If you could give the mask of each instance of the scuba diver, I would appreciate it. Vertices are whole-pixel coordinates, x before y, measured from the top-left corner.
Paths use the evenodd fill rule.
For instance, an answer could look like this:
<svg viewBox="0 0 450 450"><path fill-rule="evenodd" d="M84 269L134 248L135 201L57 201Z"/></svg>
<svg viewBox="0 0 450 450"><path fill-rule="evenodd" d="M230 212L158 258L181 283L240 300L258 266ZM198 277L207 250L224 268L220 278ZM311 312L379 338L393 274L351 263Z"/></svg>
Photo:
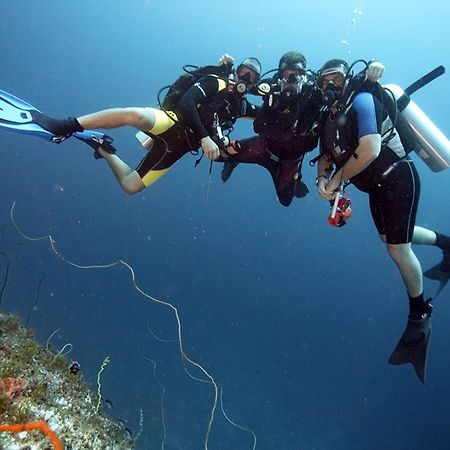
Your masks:
<svg viewBox="0 0 450 450"><path fill-rule="evenodd" d="M226 157L219 160L224 162L222 173L222 180L226 183L235 168L240 163L251 163L260 165L268 170L273 180L279 202L284 206L290 206L294 196L302 197L308 193L307 187L301 180L301 163L306 152L314 149L317 144L317 134L315 128L315 120L321 105L321 93L315 86L312 74L306 70L306 59L302 53L295 51L291 51L284 54L281 58L275 75L270 79L263 79L258 86L258 93L263 96L263 104L255 118L253 126L254 130L258 135L250 138L235 142Z"/></svg>
<svg viewBox="0 0 450 450"><path fill-rule="evenodd" d="M289 206L294 197L302 198L310 191L302 180L301 169L304 155L317 147L319 131L322 118L322 94L315 82L315 74L306 69L307 61L303 54L297 51L290 51L281 56L275 75L270 79L263 79L258 86L258 93L263 96L263 104L256 117L253 127L258 136L239 141L231 149L228 156L219 160L224 162L221 179L226 183L238 163L251 163L260 165L266 168L272 176L279 202L284 206ZM380 63L374 62L368 69L368 77L376 82L385 68Z"/></svg>
<svg viewBox="0 0 450 450"><path fill-rule="evenodd" d="M166 102L174 107L170 110L165 109L163 101L161 109L136 107L108 109L76 118L54 119L42 113L30 105L4 92L0 92L0 128L48 137L54 142L60 142L73 135L89 144L94 150L95 159L105 158L122 189L128 194L134 194L141 191L155 182L168 171L175 162L187 153L201 147L205 155L211 160L217 159L221 153L219 149L229 142L224 133L232 128L235 121L240 117L255 118L257 107L249 103L244 95L258 83L261 73L261 65L257 58L247 57L237 66L236 70L231 70L234 60L225 54L219 61L219 66L207 66L208 70L203 73L201 69L188 73L192 76L185 92L178 92L178 101ZM86 136L85 130L97 128L108 129L121 127L127 125L132 126L151 137L143 145L149 150L136 169L132 169L116 155L116 149L111 145L112 139L108 136L99 133L99 137L91 133ZM208 71L211 67L216 69L215 73ZM173 94L175 89L171 89L168 94ZM17 117L16 122L10 117ZM177 86L177 80L173 86Z"/></svg>
<svg viewBox="0 0 450 450"><path fill-rule="evenodd" d="M415 225L420 192L420 180L416 169L408 154L413 141L406 144L395 122L389 113L388 106L373 93L361 90L351 91L351 71L346 61L335 59L325 63L319 71L317 82L328 101L328 112L320 135L320 151L321 157L318 161L318 175L316 183L319 194L324 200L331 201L342 191L343 182L348 180L361 191L368 193L372 219L381 238L385 243L389 254L399 270L406 288L409 301L409 312L406 329L388 361L392 364L412 363L419 379L425 383L426 355L431 331L432 299L425 300L421 264L412 250L411 244L434 245L442 250L443 258L437 269L447 281L450 275L450 237Z"/></svg>

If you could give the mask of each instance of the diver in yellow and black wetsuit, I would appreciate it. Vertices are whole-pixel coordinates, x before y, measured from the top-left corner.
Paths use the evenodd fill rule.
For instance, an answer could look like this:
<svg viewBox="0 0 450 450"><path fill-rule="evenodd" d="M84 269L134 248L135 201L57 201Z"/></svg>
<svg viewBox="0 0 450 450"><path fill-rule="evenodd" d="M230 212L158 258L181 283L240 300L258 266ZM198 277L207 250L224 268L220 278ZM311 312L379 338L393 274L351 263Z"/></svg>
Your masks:
<svg viewBox="0 0 450 450"><path fill-rule="evenodd" d="M60 120L51 118L41 113L34 114L33 119L43 128L57 135L70 136L73 132L99 128L110 129L130 125L145 133L153 139L153 146L134 171L124 161L115 154L115 150L111 145L109 149L99 147L95 148L95 158L105 158L123 190L130 195L141 191L155 182L168 171L175 162L190 151L201 147L206 156L212 160L219 158L220 152L217 138L223 130L230 129L238 117L256 117L257 107L249 103L245 97L245 93L258 83L261 72L261 65L256 58L246 58L238 65L234 79L227 80L213 76L206 76L198 79L183 95L172 111L165 111L152 108L133 107L108 109L79 117ZM221 59L221 63L232 62L227 57Z"/></svg>

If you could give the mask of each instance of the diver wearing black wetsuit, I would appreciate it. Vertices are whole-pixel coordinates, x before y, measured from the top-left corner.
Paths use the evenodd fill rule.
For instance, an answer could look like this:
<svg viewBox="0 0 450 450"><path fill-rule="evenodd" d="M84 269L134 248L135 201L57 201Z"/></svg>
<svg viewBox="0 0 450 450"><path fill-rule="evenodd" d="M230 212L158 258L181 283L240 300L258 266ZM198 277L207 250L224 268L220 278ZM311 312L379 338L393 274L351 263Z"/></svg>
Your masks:
<svg viewBox="0 0 450 450"><path fill-rule="evenodd" d="M301 166L305 153L311 151L317 146L318 138L318 122L320 117L321 93L305 72L306 60L300 52L288 52L280 59L278 72L271 80L263 80L260 84L270 86L270 91L264 97L263 104L254 121L254 131L259 135L239 142L239 146L235 146L238 153L226 159L222 179L226 182L237 163L251 163L260 165L266 168L272 177L279 201L284 206L289 206L294 196L302 197L307 194L308 189L301 181Z"/></svg>

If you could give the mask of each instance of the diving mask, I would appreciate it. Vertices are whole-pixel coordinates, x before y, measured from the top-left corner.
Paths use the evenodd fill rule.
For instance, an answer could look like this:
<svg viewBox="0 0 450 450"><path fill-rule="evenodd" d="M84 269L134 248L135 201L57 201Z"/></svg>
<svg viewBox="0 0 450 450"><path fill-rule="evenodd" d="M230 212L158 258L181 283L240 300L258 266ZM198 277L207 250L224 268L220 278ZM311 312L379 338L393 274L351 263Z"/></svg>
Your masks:
<svg viewBox="0 0 450 450"><path fill-rule="evenodd" d="M281 95L285 100L289 100L294 98L299 95L302 89L303 84L306 80L305 75L298 75L291 73L287 78L283 78L279 80L279 84Z"/></svg>

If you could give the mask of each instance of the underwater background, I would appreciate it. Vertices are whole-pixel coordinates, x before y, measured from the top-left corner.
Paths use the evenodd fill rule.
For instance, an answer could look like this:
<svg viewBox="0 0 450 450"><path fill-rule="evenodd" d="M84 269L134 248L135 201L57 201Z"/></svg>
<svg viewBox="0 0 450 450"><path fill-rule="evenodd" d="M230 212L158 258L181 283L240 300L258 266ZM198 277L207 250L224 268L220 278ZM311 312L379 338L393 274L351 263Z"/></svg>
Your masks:
<svg viewBox="0 0 450 450"><path fill-rule="evenodd" d="M11 264L1 309L21 316L43 343L58 329L51 342L57 350L69 342L74 346L69 358L80 362L82 375L96 390L96 375L106 355L111 361L101 376L106 410L137 435L143 413L143 430L136 442L137 450L161 449L163 430L161 419L161 383L165 388L163 409L167 433L165 450L197 450L203 448L214 393L211 385L192 380L185 372L178 348L177 325L172 309L143 297L133 287L129 272L123 268L79 270L65 263L51 251L48 240L32 242L21 237L11 223L10 210L15 201L14 217L22 231L32 237L51 235L60 254L81 265L106 264L122 259L134 268L137 282L145 292L176 307L181 318L183 346L188 356L206 368L223 388L223 407L231 420L256 432L258 450L311 450L444 450L450 448L450 353L450 291L447 286L436 302L426 384L422 386L410 365L393 367L386 363L406 323L407 297L400 276L379 240L371 219L366 195L350 187L353 216L341 230L327 225L328 205L320 199L314 188L315 170L306 163L316 154L306 156L303 175L311 194L285 208L278 204L269 174L261 167L240 165L226 185L220 179L220 165L214 165L209 184L207 159L194 169L195 156L187 155L150 189L129 198L120 189L104 160L95 161L90 147L73 139L56 146L41 139L0 131L1 250L7 254ZM175 0L171 2L144 0L113 1L3 0L0 9L0 88L22 97L52 117L76 116L114 106L156 106L157 91L177 78L184 64L213 64L225 51L239 60L249 55L260 58L264 71L276 67L280 56L288 50L302 50L313 70L330 58L379 59L387 66L383 80L405 87L441 63L449 69L449 3L442 0L425 2L360 0L339 2ZM450 171L434 173L413 155L422 178L422 194L417 223L450 234L449 189ZM448 137L449 73L414 94L413 99ZM209 441L210 450L253 449L253 436L229 423L218 408ZM130 127L109 131L121 156L134 168L144 155ZM425 270L439 261L442 254L435 248L415 248ZM251 136L251 123L237 124L234 137ZM425 295L434 295L436 283L425 280ZM190 374L205 379L199 371L189 366ZM0 271L3 280L6 263L2 257Z"/></svg>

